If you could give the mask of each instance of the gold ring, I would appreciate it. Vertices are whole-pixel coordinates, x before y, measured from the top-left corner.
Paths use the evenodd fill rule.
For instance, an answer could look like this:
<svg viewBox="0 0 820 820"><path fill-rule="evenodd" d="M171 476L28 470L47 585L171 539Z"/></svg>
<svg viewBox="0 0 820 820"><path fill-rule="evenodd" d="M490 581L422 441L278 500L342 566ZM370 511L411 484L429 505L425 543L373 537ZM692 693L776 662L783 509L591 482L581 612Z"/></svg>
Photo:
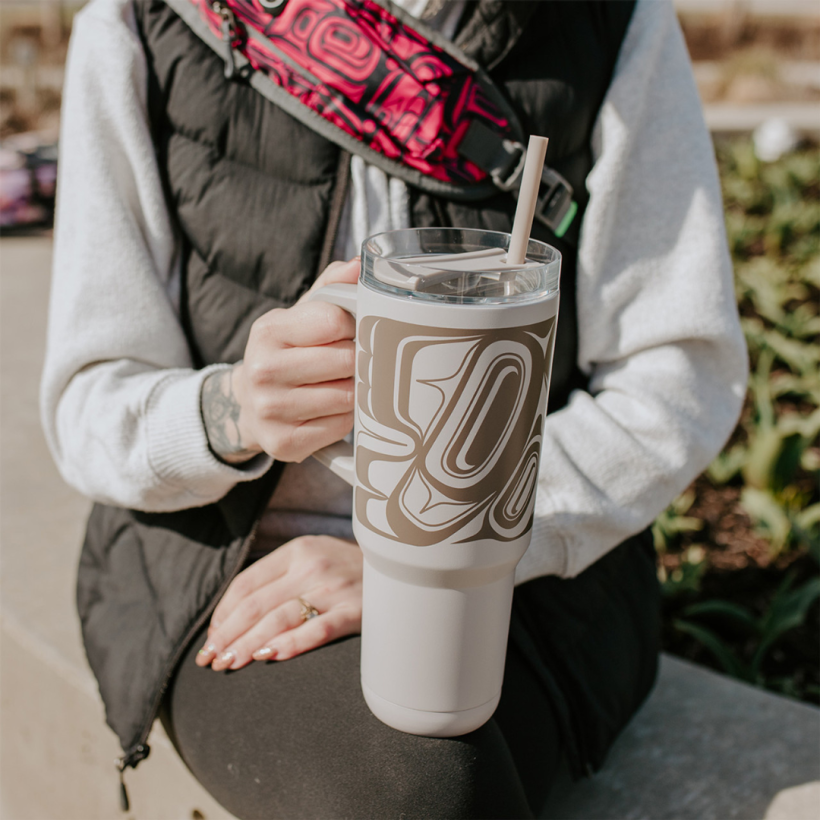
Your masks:
<svg viewBox="0 0 820 820"><path fill-rule="evenodd" d="M303 622L305 622L319 615L319 611L312 605L303 598L300 597L296 599L299 601L301 608L301 615Z"/></svg>

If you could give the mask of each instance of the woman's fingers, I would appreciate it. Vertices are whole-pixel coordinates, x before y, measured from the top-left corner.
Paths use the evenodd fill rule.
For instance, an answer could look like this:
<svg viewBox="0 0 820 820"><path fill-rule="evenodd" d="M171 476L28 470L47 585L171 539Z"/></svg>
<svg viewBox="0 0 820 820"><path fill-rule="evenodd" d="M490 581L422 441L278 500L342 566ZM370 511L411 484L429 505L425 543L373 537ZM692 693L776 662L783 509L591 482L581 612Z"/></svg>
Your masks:
<svg viewBox="0 0 820 820"><path fill-rule="evenodd" d="M271 613L252 629L232 644L226 650L212 665L215 671L240 669L252 661L286 660L304 652L317 648L333 640L358 631L361 621L355 617L352 607L341 605L307 620L302 616L302 605L298 599L293 599Z"/></svg>
<svg viewBox="0 0 820 820"><path fill-rule="evenodd" d="M252 327L249 342L259 346L262 350L277 347L310 347L327 345L341 340L352 339L355 335L355 320L351 314L336 305L321 301L301 302L289 309L273 309L256 320ZM245 361L250 360L246 354Z"/></svg>
<svg viewBox="0 0 820 820"><path fill-rule="evenodd" d="M341 605L323 614L306 621L301 625L281 633L275 638L267 642L263 648L271 652L254 652L254 659L263 660L286 660L321 646L329 642L354 633L360 629L361 621L360 611L357 617L353 607Z"/></svg>
<svg viewBox="0 0 820 820"><path fill-rule="evenodd" d="M281 633L299 626L303 621L301 605L296 598L292 598L268 613L249 629L227 645L214 661L212 665L215 671L226 669L238 669L250 662L254 653Z"/></svg>
<svg viewBox="0 0 820 820"><path fill-rule="evenodd" d="M355 343L350 340L342 340L319 347L294 347L282 350L275 362L271 362L267 376L269 383L292 387L315 384L353 377L355 369Z"/></svg>
<svg viewBox="0 0 820 820"><path fill-rule="evenodd" d="M339 283L355 284L358 279L360 270L360 257L355 257L348 261L338 261L330 263L315 281L307 293L301 297L300 302L307 298L308 294L320 288L330 284Z"/></svg>
<svg viewBox="0 0 820 820"><path fill-rule="evenodd" d="M292 582L286 577L282 577L267 584L236 601L230 609L226 609L221 613L222 619L218 626L209 635L206 644L198 654L196 661L198 665L203 666L219 661L236 641L259 623L282 607L282 605L295 597ZM229 659L221 668L225 668L231 664Z"/></svg>
<svg viewBox="0 0 820 820"><path fill-rule="evenodd" d="M249 662L255 652L258 659L277 658L286 659L335 639L359 631L361 623L362 554L356 543L327 536L302 536L283 545L251 566L235 579L216 611L206 644L196 658L199 666L212 665L215 670L237 669ZM304 622L299 596L304 596L321 614Z"/></svg>
<svg viewBox="0 0 820 820"><path fill-rule="evenodd" d="M291 308L270 310L253 322L242 362L235 364L230 381L230 398L239 411L235 421L235 436L246 451L257 452L261 449L281 461L301 461L314 451L343 437L353 426L345 417L352 410L355 355L355 319L348 312L329 302L301 300ZM358 258L347 262L329 266L318 279L313 289L337 282L355 282L360 268ZM331 418L316 425L302 427L305 423L320 418ZM327 430L333 430L335 437L326 436ZM308 386L317 389L304 391L299 389Z"/></svg>
<svg viewBox="0 0 820 820"><path fill-rule="evenodd" d="M289 425L275 433L275 449L273 443L268 443L263 435L260 440L265 451L274 454L279 460L289 462L300 462L318 450L342 439L353 429L353 411L341 414L312 419L301 423Z"/></svg>
<svg viewBox="0 0 820 820"><path fill-rule="evenodd" d="M349 378L335 381L297 387L284 391L275 399L271 399L271 405L265 412L276 418L278 423L300 423L353 411L354 403L354 380Z"/></svg>
<svg viewBox="0 0 820 820"><path fill-rule="evenodd" d="M212 614L211 625L214 631L219 629L240 603L268 585L284 576L287 571L289 560L289 555L288 551L274 550L238 574L231 583ZM213 636L209 629L209 637Z"/></svg>

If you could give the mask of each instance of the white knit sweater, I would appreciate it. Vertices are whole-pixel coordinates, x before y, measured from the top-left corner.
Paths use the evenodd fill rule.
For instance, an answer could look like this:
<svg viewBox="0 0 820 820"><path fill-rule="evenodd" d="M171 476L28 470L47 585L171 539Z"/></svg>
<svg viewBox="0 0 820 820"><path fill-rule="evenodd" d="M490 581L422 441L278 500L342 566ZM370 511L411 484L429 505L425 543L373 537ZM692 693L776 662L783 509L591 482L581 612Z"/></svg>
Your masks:
<svg viewBox="0 0 820 820"><path fill-rule="evenodd" d="M532 544L517 570L517 583L545 574L575 575L631 534L645 527L714 458L735 424L746 388L746 354L735 305L716 169L688 60L671 2L639 0L593 133L594 166L587 182L590 198L582 229L577 272L578 364L590 377L590 392L575 391L566 407L547 418ZM207 504L224 496L237 482L257 478L271 463L263 455L238 470L211 455L199 409L200 386L213 367L195 371L178 316L178 247L163 192L147 122L146 64L129 0L93 0L77 17L68 62L63 113L54 270L41 408L47 439L64 480L96 501L150 511L167 511ZM323 473L313 471L314 489L303 509L322 512Z"/></svg>

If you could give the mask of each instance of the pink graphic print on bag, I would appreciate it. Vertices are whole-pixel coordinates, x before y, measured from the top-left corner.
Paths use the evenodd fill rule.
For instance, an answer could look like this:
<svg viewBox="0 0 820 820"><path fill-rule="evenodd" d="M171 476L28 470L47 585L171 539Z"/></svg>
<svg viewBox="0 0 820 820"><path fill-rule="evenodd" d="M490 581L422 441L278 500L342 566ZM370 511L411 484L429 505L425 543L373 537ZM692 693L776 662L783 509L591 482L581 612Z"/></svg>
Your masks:
<svg viewBox="0 0 820 820"><path fill-rule="evenodd" d="M477 120L506 138L512 136L509 123L481 88L472 71L371 0L290 0L279 17L272 17L256 0L225 0L240 24L234 44L256 70L263 71L272 81L314 111L373 150L439 180L454 183L472 183L484 180L488 174L458 154L456 149L470 121ZM207 0L193 0L216 34L220 35L220 19ZM248 36L245 27L252 27L269 39L264 44Z"/></svg>

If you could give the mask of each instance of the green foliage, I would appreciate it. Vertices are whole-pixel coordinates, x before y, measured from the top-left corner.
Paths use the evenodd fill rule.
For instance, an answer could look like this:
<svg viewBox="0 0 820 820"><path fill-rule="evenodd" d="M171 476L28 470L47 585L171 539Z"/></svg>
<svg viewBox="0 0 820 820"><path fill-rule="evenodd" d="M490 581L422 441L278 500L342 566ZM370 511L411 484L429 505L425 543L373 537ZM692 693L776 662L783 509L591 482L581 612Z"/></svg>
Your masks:
<svg viewBox="0 0 820 820"><path fill-rule="evenodd" d="M668 598L673 598L690 593L697 593L701 585L701 580L708 567L705 557L705 551L700 545L694 545L685 552L679 566L668 573L662 567L659 573L663 595Z"/></svg>
<svg viewBox="0 0 820 820"><path fill-rule="evenodd" d="M792 589L794 579L789 575L775 593L766 611L758 617L747 608L735 603L721 600L706 600L687 607L682 614L688 620L676 619L674 625L677 630L693 638L712 654L727 674L758 685L767 685L763 669L766 658L777 641L790 631L803 626L811 606L820 596L820 578L812 578L796 589ZM747 650L742 653L725 641L716 629L702 623L702 619L710 623L724 623L748 635ZM776 688L783 689L781 681Z"/></svg>
<svg viewBox="0 0 820 820"><path fill-rule="evenodd" d="M808 148L791 154L774 164L761 163L755 156L749 140L738 140L718 145L729 242L734 257L736 293L750 356L750 373L746 409L730 443L709 466L706 474L714 485L741 482L741 503L761 534L771 543L773 556L794 547L820 555L820 517L803 513L820 499L820 308L820 148ZM656 520L653 530L658 551L664 551L684 532L699 530L698 520L684 515L694 500L692 496L683 496Z"/></svg>
<svg viewBox="0 0 820 820"><path fill-rule="evenodd" d="M734 498L739 489L739 505L749 517L757 534L769 543L771 558L788 563L806 552L820 564L820 147L805 147L771 164L758 161L748 138L716 144L724 198L727 234L735 268L735 290L749 352L750 370L747 397L741 420L730 441L705 472L709 483ZM709 563L710 533L692 510L696 497L690 489L656 520L652 530L659 555L680 551L680 560L663 561L659 573L671 618L671 631L704 648L729 675L794 696L818 696L820 688L797 675L766 673L767 659L784 636L804 626L811 605L820 598L820 577L813 577L796 588L790 575L763 606L758 600L755 611L734 601L711 598L699 601ZM693 532L702 543L686 548Z"/></svg>
<svg viewBox="0 0 820 820"><path fill-rule="evenodd" d="M695 493L691 490L684 493L674 500L670 507L659 516L653 524L652 529L655 546L658 552L663 552L681 533L697 531L703 527L703 522L699 519L685 516L695 499Z"/></svg>
<svg viewBox="0 0 820 820"><path fill-rule="evenodd" d="M706 474L715 485L742 482L741 503L761 534L771 542L773 556L793 547L819 552L820 522L816 516L804 516L803 509L818 501L820 417L820 148L806 148L769 165L756 160L750 141L742 140L718 145L726 214L727 233L735 264L736 292L750 355L750 376L746 410L730 445L711 464Z"/></svg>

